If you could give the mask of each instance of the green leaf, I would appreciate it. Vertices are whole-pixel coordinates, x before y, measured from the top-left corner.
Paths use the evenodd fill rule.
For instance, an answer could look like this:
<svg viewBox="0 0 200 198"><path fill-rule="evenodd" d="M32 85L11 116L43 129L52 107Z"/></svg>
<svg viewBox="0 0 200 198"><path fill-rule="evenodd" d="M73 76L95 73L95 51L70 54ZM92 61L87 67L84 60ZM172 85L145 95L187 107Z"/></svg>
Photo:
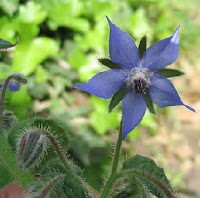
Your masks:
<svg viewBox="0 0 200 198"><path fill-rule="evenodd" d="M52 197L60 197L65 198L63 197L76 198L91 198L88 193L88 190L83 179L81 178L82 174L82 170L77 166L74 164L72 160L68 159L70 166L67 168L62 165L58 159L54 159L49 161L42 167L41 166L40 172L43 176L41 180L34 182L36 183L40 182L40 186L44 188L46 185L44 180L46 176L50 180L57 175L65 175L67 176L62 179L64 180L60 183L61 184L57 183L54 188L52 185L52 188L49 193Z"/></svg>
<svg viewBox="0 0 200 198"><path fill-rule="evenodd" d="M17 43L17 42L13 44L7 41L0 38L0 51L6 51L14 47Z"/></svg>
<svg viewBox="0 0 200 198"><path fill-rule="evenodd" d="M142 39L140 41L139 47L140 59L142 59L143 55L146 50L147 42L147 37L146 36L142 37Z"/></svg>
<svg viewBox="0 0 200 198"><path fill-rule="evenodd" d="M45 98L45 97L49 95L48 90L48 86L46 84L40 83L33 83L32 81L32 83L29 89L28 88L28 93L30 94L32 98L41 100Z"/></svg>
<svg viewBox="0 0 200 198"><path fill-rule="evenodd" d="M20 7L19 11L18 18L17 18L20 22L34 24L32 23L37 24L38 24L42 23L45 19L46 17L46 13L44 9L43 10L42 6L31 1L29 2L25 3L27 4L22 4Z"/></svg>
<svg viewBox="0 0 200 198"><path fill-rule="evenodd" d="M0 2L0 6L2 10L10 16L12 16L17 9L19 5L19 0L1 0Z"/></svg>
<svg viewBox="0 0 200 198"><path fill-rule="evenodd" d="M108 67L112 69L120 69L120 67L114 63L109 59L105 58L102 58L98 59L99 62Z"/></svg>
<svg viewBox="0 0 200 198"><path fill-rule="evenodd" d="M137 5L138 8L137 8L127 20L129 21L128 25L130 30L131 30L131 34L132 34L137 38L143 35L149 34L150 31L151 33L151 28L149 23L148 20L148 14L146 8L145 8L141 6L138 7L138 4Z"/></svg>
<svg viewBox="0 0 200 198"><path fill-rule="evenodd" d="M20 43L21 44L17 46L16 53L14 54L13 63L13 70L19 72L19 71L24 74L28 75L36 70L36 67L43 61L48 57L56 55L58 51L58 47L57 43L53 40L49 38L45 37L40 37L28 42Z"/></svg>
<svg viewBox="0 0 200 198"><path fill-rule="evenodd" d="M155 114L156 114L153 104L153 103L149 96L147 95L149 94L145 94L145 98L147 106L148 110L149 108L150 113Z"/></svg>
<svg viewBox="0 0 200 198"><path fill-rule="evenodd" d="M185 73L175 69L163 69L165 70L158 71L156 74L162 75L169 78L170 77L175 77L180 76L185 74Z"/></svg>
<svg viewBox="0 0 200 198"><path fill-rule="evenodd" d="M135 155L135 156L129 159L124 162L123 167L121 173L118 174L121 176L127 176L130 184L136 180L140 183L137 183L137 187L142 187L145 191L148 190L154 195L158 197L158 198L162 197L163 198L175 197L171 186L163 170L163 169L156 165L154 161L152 159L138 155Z"/></svg>
<svg viewBox="0 0 200 198"><path fill-rule="evenodd" d="M126 89L122 89L122 90L113 95L113 96L109 105L109 113L112 112L113 108L117 106L120 101L122 100L124 95L125 95L126 91Z"/></svg>
<svg viewBox="0 0 200 198"><path fill-rule="evenodd" d="M0 179L1 177L0 184L0 188L1 188L5 186L9 183L13 181L12 175L10 173L7 169L6 170L2 164L0 164Z"/></svg>
<svg viewBox="0 0 200 198"><path fill-rule="evenodd" d="M125 187L125 189L113 197L116 198L134 198L132 197L137 198L150 198L151 196L150 192L142 182L136 178L133 178L133 176L129 182L130 183L126 185L129 187Z"/></svg>
<svg viewBox="0 0 200 198"><path fill-rule="evenodd" d="M21 185L26 189L33 180L33 176L27 171L23 171L19 168L16 157L15 153L13 152L11 148L8 144L3 138L0 134L0 157L1 165L4 166L15 179L20 182Z"/></svg>
<svg viewBox="0 0 200 198"><path fill-rule="evenodd" d="M7 96L6 97L9 101L8 108L10 109L14 109L14 111L15 115L19 118L27 118L27 114L29 110L30 106L31 108L32 103L31 99L27 91L27 87L24 85L20 87L20 90L14 93L12 92L7 92Z"/></svg>
<svg viewBox="0 0 200 198"><path fill-rule="evenodd" d="M95 130L98 134L104 134L110 129L115 129L118 125L118 117L119 115L117 111L113 112L112 114L108 114L108 105L106 101L100 98L94 97L92 95L91 99L91 103L94 109L90 114L91 125Z"/></svg>
<svg viewBox="0 0 200 198"><path fill-rule="evenodd" d="M68 138L69 136L69 146L70 150L72 150L75 155L79 160L80 161L87 166L88 166L95 163L95 164L103 162L105 160L106 152L106 146L105 142L93 133L89 127L89 126L80 123L75 126L69 126L66 121L67 114L66 112L64 113L58 114L57 112L56 116L56 120L66 128L65 133ZM70 110L74 112L77 110ZM70 120L70 118L67 119Z"/></svg>
<svg viewBox="0 0 200 198"><path fill-rule="evenodd" d="M85 10L85 6L84 6L82 1L78 0L69 1L63 0L45 0L41 1L39 0L35 0L36 3L40 4L47 13L48 17L48 26L49 26L51 30L55 30L59 27L67 27L74 30L78 31L87 32L89 29L89 21L82 17L82 15ZM62 20L65 19L67 20Z"/></svg>

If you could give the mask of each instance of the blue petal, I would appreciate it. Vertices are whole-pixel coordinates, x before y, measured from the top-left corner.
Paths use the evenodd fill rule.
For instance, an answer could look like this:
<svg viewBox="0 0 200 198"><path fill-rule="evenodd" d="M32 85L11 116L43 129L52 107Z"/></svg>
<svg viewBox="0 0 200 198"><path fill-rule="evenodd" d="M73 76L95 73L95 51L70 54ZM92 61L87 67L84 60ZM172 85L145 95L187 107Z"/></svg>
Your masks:
<svg viewBox="0 0 200 198"><path fill-rule="evenodd" d="M153 72L155 72L163 69L168 65L172 64L178 57L179 49L179 27L177 27L173 35L172 36L157 42L149 47L145 52L142 58L141 63L142 67L146 67L150 69Z"/></svg>
<svg viewBox="0 0 200 198"><path fill-rule="evenodd" d="M101 72L96 75L86 83L80 84L75 85L74 87L82 90L92 94L99 97L107 99L108 98L109 98L118 91L123 88L125 80L126 80L127 76L123 70L119 69L110 69L110 70L103 72Z"/></svg>
<svg viewBox="0 0 200 198"><path fill-rule="evenodd" d="M123 99L122 108L122 113L123 117L122 124L123 140L127 135L127 134L133 130L141 121L145 113L146 109L146 104L144 96L142 94L136 93L131 89L130 89L125 95Z"/></svg>
<svg viewBox="0 0 200 198"><path fill-rule="evenodd" d="M10 83L9 82L8 89L14 92L19 90L20 88L20 84L16 84Z"/></svg>
<svg viewBox="0 0 200 198"><path fill-rule="evenodd" d="M139 53L138 48L137 48L133 39L130 35L123 31L112 23L109 19L107 16L107 18L110 28L109 48L110 57L113 62L121 67L121 68L126 69L131 69L134 67L140 66L139 65L140 58Z"/></svg>
<svg viewBox="0 0 200 198"><path fill-rule="evenodd" d="M181 100L176 90L173 85L166 77L159 75L154 75L151 80L152 84L152 86L149 91L150 97L154 103L161 107L183 105L190 110L195 112L196 111L192 108L184 104Z"/></svg>
<svg viewBox="0 0 200 198"><path fill-rule="evenodd" d="M10 83L9 82L8 89L14 92L19 90L20 88L20 84L16 84ZM3 85L1 83L0 85L0 89L2 89Z"/></svg>

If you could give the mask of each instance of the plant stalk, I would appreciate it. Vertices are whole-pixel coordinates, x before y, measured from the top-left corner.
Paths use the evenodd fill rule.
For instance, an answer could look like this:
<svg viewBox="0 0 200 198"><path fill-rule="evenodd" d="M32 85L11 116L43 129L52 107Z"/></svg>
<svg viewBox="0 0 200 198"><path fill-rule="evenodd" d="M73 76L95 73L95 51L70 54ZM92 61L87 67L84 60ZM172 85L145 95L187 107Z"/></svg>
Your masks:
<svg viewBox="0 0 200 198"><path fill-rule="evenodd" d="M6 79L2 89L0 101L0 125L2 125L3 121L3 115L4 107L5 99L6 91L8 87L10 81L13 77L13 75L11 75L6 78L8 79Z"/></svg>
<svg viewBox="0 0 200 198"><path fill-rule="evenodd" d="M72 169L73 167L69 164L65 155L61 149L58 143L54 137L49 132L45 130L42 130L42 132L50 141L59 157L64 166L69 169ZM77 175L77 177L80 181L87 189L90 193L91 194L95 196L93 197L97 197L98 193L88 184L83 180L81 180ZM75 170L73 168L73 170L75 175Z"/></svg>
<svg viewBox="0 0 200 198"><path fill-rule="evenodd" d="M114 156L112 166L111 172L109 177L101 193L99 198L107 198L109 195L113 185L116 179L116 175L118 167L120 156L121 147L122 141L122 122L121 120L120 127L120 128L118 136L117 144L116 144Z"/></svg>
<svg viewBox="0 0 200 198"><path fill-rule="evenodd" d="M50 141L54 147L56 152L58 155L60 159L66 168L69 168L69 165L67 161L66 157L62 151L58 143L54 137L48 132L46 130L42 130L42 132Z"/></svg>

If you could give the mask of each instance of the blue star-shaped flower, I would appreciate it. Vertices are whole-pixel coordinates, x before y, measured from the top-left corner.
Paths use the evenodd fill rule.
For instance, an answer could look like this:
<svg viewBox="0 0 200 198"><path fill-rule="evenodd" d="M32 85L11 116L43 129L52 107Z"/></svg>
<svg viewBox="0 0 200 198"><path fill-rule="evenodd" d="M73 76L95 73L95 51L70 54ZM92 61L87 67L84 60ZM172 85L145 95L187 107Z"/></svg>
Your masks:
<svg viewBox="0 0 200 198"><path fill-rule="evenodd" d="M11 82L10 84L9 82L8 88L10 91L15 92L19 90L20 88L20 84L17 84L13 82ZM0 82L0 90L1 90L3 86Z"/></svg>
<svg viewBox="0 0 200 198"><path fill-rule="evenodd" d="M122 107L122 126L123 138L141 122L146 110L146 103L144 94L148 93L152 101L160 107L183 105L192 111L196 111L194 109L184 104L181 100L176 90L171 82L164 76L155 73L163 69L168 65L172 64L177 59L179 51L179 26L174 32L172 36L157 42L148 48L144 53L142 58L140 59L139 51L132 37L113 24L107 16L107 18L110 28L109 51L111 61L122 68L120 69L111 69L107 71L101 72L96 75L86 83L75 85L75 87L99 97L107 99L113 97L111 96L125 87L127 90L123 98Z"/></svg>

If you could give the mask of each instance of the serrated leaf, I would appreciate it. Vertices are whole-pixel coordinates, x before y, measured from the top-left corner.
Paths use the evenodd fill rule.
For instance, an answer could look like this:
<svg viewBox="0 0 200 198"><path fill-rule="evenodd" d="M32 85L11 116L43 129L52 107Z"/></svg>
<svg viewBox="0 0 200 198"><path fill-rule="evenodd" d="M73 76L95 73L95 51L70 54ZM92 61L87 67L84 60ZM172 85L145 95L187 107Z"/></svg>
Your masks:
<svg viewBox="0 0 200 198"><path fill-rule="evenodd" d="M13 48L17 43L17 42L13 44L7 41L0 38L0 51L2 52L3 51L7 51Z"/></svg>
<svg viewBox="0 0 200 198"><path fill-rule="evenodd" d="M169 198L169 197L173 198L176 196L174 196L172 188L163 170L163 169L156 165L154 161L152 159L138 155L135 155L135 156L125 161L123 165L122 171L119 175L127 176L131 183L131 181L136 179L146 186L147 188L151 193L159 198L161 197L164 198Z"/></svg>
<svg viewBox="0 0 200 198"><path fill-rule="evenodd" d="M105 58L102 58L98 59L99 62L104 65L112 69L120 69L120 67L114 63L109 59Z"/></svg>
<svg viewBox="0 0 200 198"><path fill-rule="evenodd" d="M171 77L175 77L180 76L185 74L185 73L175 69L166 69L162 70L156 73L157 74L162 75L168 78Z"/></svg>
<svg viewBox="0 0 200 198"><path fill-rule="evenodd" d="M115 94L113 96L109 105L109 113L112 112L112 111L119 103L123 98L124 94L125 96L126 90L127 89L123 89L121 90Z"/></svg>
<svg viewBox="0 0 200 198"><path fill-rule="evenodd" d="M149 94L145 94L145 98L147 107L149 109L150 113L155 114L156 114L153 104L153 103L149 96L147 95Z"/></svg>
<svg viewBox="0 0 200 198"><path fill-rule="evenodd" d="M146 50L147 42L147 37L146 36L142 37L142 39L140 40L139 49L140 59L142 59L143 55Z"/></svg>

